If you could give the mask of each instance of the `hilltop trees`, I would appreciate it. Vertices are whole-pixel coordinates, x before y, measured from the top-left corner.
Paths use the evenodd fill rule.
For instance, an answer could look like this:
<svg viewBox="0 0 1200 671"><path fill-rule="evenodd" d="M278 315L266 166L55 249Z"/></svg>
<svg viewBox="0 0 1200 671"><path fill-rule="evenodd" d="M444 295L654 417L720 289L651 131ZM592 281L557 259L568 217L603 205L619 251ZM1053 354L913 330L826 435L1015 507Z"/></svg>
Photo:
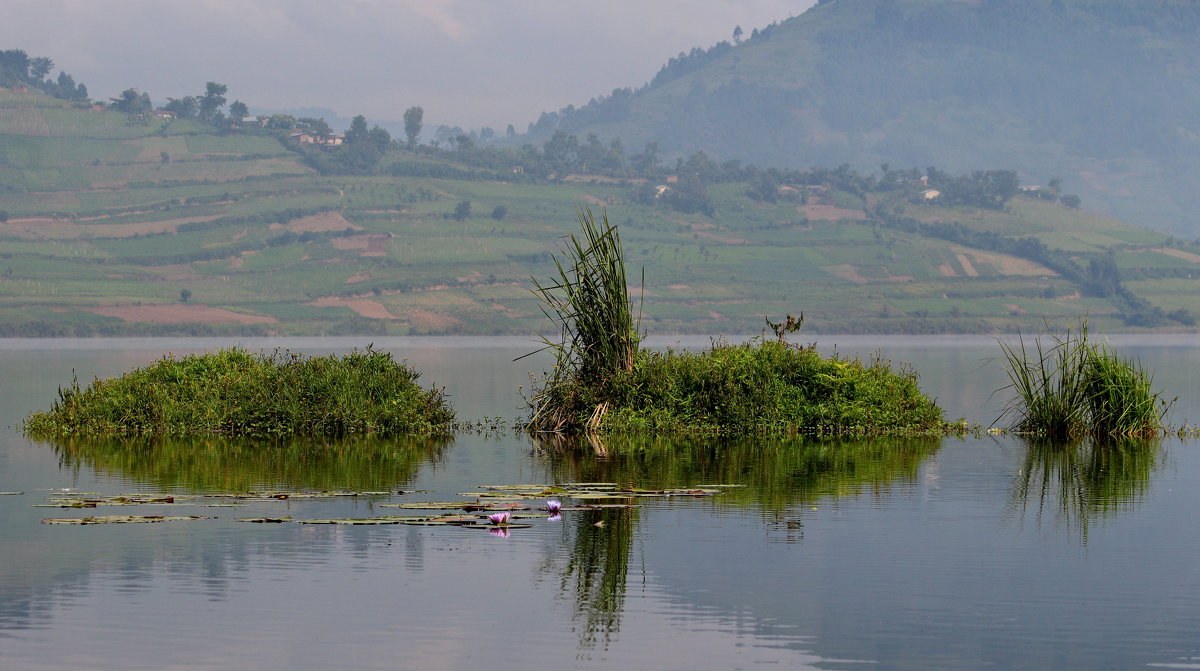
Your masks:
<svg viewBox="0 0 1200 671"><path fill-rule="evenodd" d="M168 102L164 107L165 110L172 112L180 119L190 119L195 117L199 109L198 100L193 96L186 96L178 99L174 98L168 98Z"/></svg>
<svg viewBox="0 0 1200 671"><path fill-rule="evenodd" d="M240 122L249 115L248 106L240 100L236 100L229 105L229 113L230 119L234 122Z"/></svg>
<svg viewBox="0 0 1200 671"><path fill-rule="evenodd" d="M140 92L135 88L130 88L125 90L117 97L110 99L110 108L120 111L133 116L149 113L153 108L152 102L148 93Z"/></svg>
<svg viewBox="0 0 1200 671"><path fill-rule="evenodd" d="M206 85L206 91L204 95L199 101L199 111L198 116L200 120L211 123L220 121L223 116L219 110L225 105L227 88L225 85L209 81Z"/></svg>
<svg viewBox="0 0 1200 671"><path fill-rule="evenodd" d="M24 85L38 87L48 95L65 100L84 102L88 99L88 90L82 83L76 84L73 78L65 72L60 72L57 79L50 79L49 75L54 67L54 61L48 57L29 57L27 53L20 49L0 50L0 86L12 87Z"/></svg>
<svg viewBox="0 0 1200 671"><path fill-rule="evenodd" d="M423 107L415 106L409 108L404 114L405 132L408 148L411 149L415 148L423 123Z"/></svg>

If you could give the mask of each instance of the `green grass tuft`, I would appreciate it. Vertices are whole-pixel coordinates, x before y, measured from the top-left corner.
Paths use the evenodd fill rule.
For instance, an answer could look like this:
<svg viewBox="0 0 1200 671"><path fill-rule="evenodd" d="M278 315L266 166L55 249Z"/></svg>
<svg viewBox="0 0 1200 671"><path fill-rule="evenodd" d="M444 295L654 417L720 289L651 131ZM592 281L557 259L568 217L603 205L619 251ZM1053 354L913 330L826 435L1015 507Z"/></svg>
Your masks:
<svg viewBox="0 0 1200 671"><path fill-rule="evenodd" d="M34 438L227 435L254 437L381 435L447 433L455 417L441 389L424 390L415 383L420 374L387 354L369 348L342 356L307 357L277 350L271 354L253 354L238 348L179 358L165 357L151 365L115 378L95 381L85 389L76 381L59 391L59 398L49 410L31 414L23 423L23 432Z"/></svg>
<svg viewBox="0 0 1200 671"><path fill-rule="evenodd" d="M1045 344L1039 337L1031 350L1022 337L1016 345L1000 343L1010 383L999 391L1010 390L1014 395L1001 417L1011 417L1013 429L1060 440L1086 435L1099 436L1155 436L1164 429L1163 422L1169 404L1160 393L1152 390L1152 378L1135 362L1122 358L1107 344L1089 342L1086 320L1076 329L1069 329L1053 337L1053 344Z"/></svg>

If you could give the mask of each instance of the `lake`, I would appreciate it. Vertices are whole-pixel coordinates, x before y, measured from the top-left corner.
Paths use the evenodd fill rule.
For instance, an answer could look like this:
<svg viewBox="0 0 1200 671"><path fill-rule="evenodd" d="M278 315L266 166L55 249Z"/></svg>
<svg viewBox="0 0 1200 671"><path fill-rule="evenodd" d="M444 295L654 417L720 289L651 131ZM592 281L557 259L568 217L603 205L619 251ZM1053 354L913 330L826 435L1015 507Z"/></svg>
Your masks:
<svg viewBox="0 0 1200 671"><path fill-rule="evenodd" d="M59 385L119 374L162 356L240 344L250 350L285 348L310 354L345 351L372 339L0 340L0 491L23 493L0 495L0 669L423 669L786 669L1200 669L1200 530L1191 517L1200 507L1200 440L1172 438L1113 445L1038 446L1011 436L819 442L808 440L606 440L575 451L513 435L460 434L451 440L356 441L335 446L291 445L253 450L216 444L146 446L133 450L27 441L13 428L28 412L49 406ZM407 514L394 503L470 500L487 485L610 483L646 489L713 487L719 495L636 498L637 506L568 510L556 521L539 512L507 534L445 526L248 523L238 518L323 519ZM529 372L546 366L546 357L511 361L535 347L525 338L375 338L373 343L418 367L426 384L445 385L462 418L517 417ZM984 337L821 337L816 342L824 351L911 362L949 417L991 424L1004 406L996 340ZM1174 425L1200 421L1200 342L1193 336L1112 337L1113 345L1155 373L1156 387L1178 398L1168 417ZM43 506L64 494L173 494L176 502L79 510ZM112 514L200 516L157 524L47 525L40 520ZM394 492L374 495L253 500L217 496L251 490Z"/></svg>

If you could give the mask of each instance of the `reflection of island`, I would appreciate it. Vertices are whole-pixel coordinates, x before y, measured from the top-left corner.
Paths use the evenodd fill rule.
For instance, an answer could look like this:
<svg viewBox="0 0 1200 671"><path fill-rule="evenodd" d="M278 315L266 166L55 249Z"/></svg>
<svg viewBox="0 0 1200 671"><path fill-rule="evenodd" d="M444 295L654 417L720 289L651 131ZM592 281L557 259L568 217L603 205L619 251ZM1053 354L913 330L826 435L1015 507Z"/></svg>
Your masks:
<svg viewBox="0 0 1200 671"><path fill-rule="evenodd" d="M915 479L920 463L940 447L939 438L818 439L799 437L777 439L696 437L672 439L655 437L605 437L602 443L561 444L535 443L546 457L553 482L601 481L648 488L679 488L707 484L740 484L722 494L720 501L756 506L769 511L782 511L826 497L856 494L866 489L881 493L894 483Z"/></svg>
<svg viewBox="0 0 1200 671"><path fill-rule="evenodd" d="M1036 519L1039 524L1049 505L1055 505L1057 518L1069 527L1078 528L1085 543L1090 522L1112 517L1125 510L1132 509L1144 496L1149 486L1151 475L1160 462L1160 441L1156 439L1114 438L1101 441L1087 439L1066 443L1037 440L1027 441L1027 453L1014 487L1014 503L1024 515L1036 504Z"/></svg>
<svg viewBox="0 0 1200 671"><path fill-rule="evenodd" d="M767 524L785 529L789 542L800 539L799 510L828 497L855 496L865 491L880 495L896 484L915 481L921 462L937 450L941 439L894 439L821 440L799 437L788 439L752 439L606 437L602 440L535 443L549 470L547 479L554 482L610 482L625 486L658 489L683 488L704 485L731 485L716 500L720 505L756 508L768 514ZM561 588L565 595L572 593L581 649L607 648L619 631L631 556L640 517L638 508L615 508L575 514L577 522L569 532L571 553L564 567L546 566L547 570L561 571Z"/></svg>
<svg viewBox="0 0 1200 671"><path fill-rule="evenodd" d="M440 438L409 437L382 439L363 438L321 442L295 440L277 444L216 438L130 442L82 440L53 442L53 446L64 469L91 468L97 472L121 476L167 489L181 488L198 492L235 492L274 488L371 491L394 489L411 481L423 462L436 462L449 440Z"/></svg>
<svg viewBox="0 0 1200 671"><path fill-rule="evenodd" d="M97 569L100 576L110 576L114 565L133 582L149 587L159 575L167 574L185 579L200 574L209 600L225 599L232 583L240 580L267 553L278 561L286 554L295 563L323 561L337 553L337 540L367 545L366 534L346 534L335 528L307 528L299 532L309 541L282 547L276 543L281 532L289 538L289 530L279 527L232 528L214 523L188 527L177 535L167 531L147 533L112 526L97 534L50 533L36 521L47 511L30 507L46 500L34 492L7 503L24 511L19 520L4 520L0 559L0 636L52 620L55 604L63 594L86 593ZM366 491L394 490L409 485L425 462L438 463L448 444L447 439L413 438L379 440L359 439L325 443L297 442L269 444L208 438L200 441L166 441L123 443L75 440L51 443L65 471L88 469L166 491L206 493L242 492L267 489ZM411 558L405 565L419 570L422 550L420 535L408 532L401 541ZM150 505L148 512L161 515L163 509ZM53 516L75 516L65 512Z"/></svg>

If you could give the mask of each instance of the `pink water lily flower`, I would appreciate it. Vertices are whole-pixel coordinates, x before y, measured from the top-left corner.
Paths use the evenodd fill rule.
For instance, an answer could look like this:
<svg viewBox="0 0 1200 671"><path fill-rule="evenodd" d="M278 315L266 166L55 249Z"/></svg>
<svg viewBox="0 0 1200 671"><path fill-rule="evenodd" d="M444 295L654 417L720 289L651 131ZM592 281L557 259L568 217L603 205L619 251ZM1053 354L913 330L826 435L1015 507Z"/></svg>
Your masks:
<svg viewBox="0 0 1200 671"><path fill-rule="evenodd" d="M549 499L551 500L547 500L546 505L548 512L552 515L558 515L561 511L562 507L562 503L558 500L554 499Z"/></svg>
<svg viewBox="0 0 1200 671"><path fill-rule="evenodd" d="M488 519L492 525L501 525L508 524L510 519L510 513L506 512L501 512L488 515Z"/></svg>

